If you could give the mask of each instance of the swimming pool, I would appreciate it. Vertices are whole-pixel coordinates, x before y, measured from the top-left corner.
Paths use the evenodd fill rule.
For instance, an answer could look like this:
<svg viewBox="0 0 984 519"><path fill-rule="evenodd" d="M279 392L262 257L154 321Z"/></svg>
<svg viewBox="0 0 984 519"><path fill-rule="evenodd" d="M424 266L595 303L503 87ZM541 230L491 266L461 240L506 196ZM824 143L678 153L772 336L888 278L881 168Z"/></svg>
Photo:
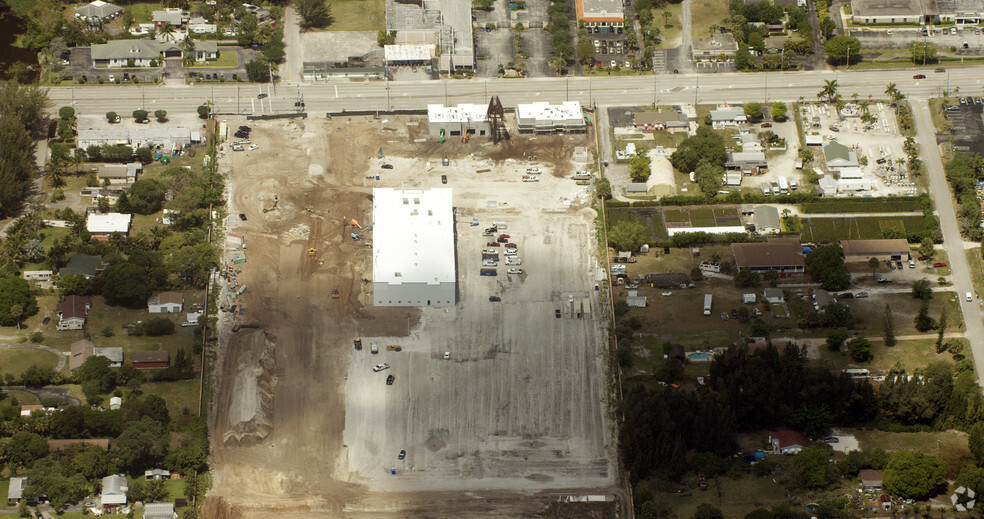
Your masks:
<svg viewBox="0 0 984 519"><path fill-rule="evenodd" d="M686 355L690 360L701 361L706 361L710 360L714 357L711 353L703 352L693 352Z"/></svg>

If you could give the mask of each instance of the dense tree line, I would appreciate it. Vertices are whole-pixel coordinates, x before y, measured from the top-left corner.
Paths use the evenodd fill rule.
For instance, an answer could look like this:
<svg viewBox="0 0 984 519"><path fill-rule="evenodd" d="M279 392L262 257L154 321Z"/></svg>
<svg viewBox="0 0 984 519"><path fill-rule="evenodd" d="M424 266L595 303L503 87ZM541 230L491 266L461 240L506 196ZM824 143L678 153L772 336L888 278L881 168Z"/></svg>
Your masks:
<svg viewBox="0 0 984 519"><path fill-rule="evenodd" d="M945 171L959 205L959 215L962 228L973 239L978 241L982 239L980 202L977 197L976 190L977 181L984 179L984 158L977 154L957 153L945 166Z"/></svg>
<svg viewBox="0 0 984 519"><path fill-rule="evenodd" d="M16 213L21 207L25 189L30 179L36 175L35 156L36 146L34 138L41 136L46 128L47 110L50 103L45 92L35 86L21 86L12 81L1 81L0 86L0 217L6 217Z"/></svg>

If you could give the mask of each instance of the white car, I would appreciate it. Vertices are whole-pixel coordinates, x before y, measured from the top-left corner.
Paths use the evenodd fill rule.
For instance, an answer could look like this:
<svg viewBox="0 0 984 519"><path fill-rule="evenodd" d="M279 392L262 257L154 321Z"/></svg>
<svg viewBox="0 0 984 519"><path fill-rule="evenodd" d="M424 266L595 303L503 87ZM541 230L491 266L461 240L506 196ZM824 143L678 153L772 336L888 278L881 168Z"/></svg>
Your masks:
<svg viewBox="0 0 984 519"><path fill-rule="evenodd" d="M451 352L448 351L444 352L443 357L444 360L449 360L450 358L450 353Z"/></svg>
<svg viewBox="0 0 984 519"><path fill-rule="evenodd" d="M482 265L482 266L487 267L495 267L498 265L496 260L483 260Z"/></svg>
<svg viewBox="0 0 984 519"><path fill-rule="evenodd" d="M538 182L539 178L537 176L533 175L524 175L522 180L524 181L522 182Z"/></svg>
<svg viewBox="0 0 984 519"><path fill-rule="evenodd" d="M519 253L515 250L508 250L503 254L506 256L515 256Z"/></svg>
<svg viewBox="0 0 984 519"><path fill-rule="evenodd" d="M244 149L242 146L237 144L238 145L233 145L232 148L233 151L243 151Z"/></svg>
<svg viewBox="0 0 984 519"><path fill-rule="evenodd" d="M485 249L481 252L486 255L496 255L500 252L499 251L495 249Z"/></svg>
<svg viewBox="0 0 984 519"><path fill-rule="evenodd" d="M520 265L522 264L522 260L520 258L516 257L507 257L505 261L506 265Z"/></svg>
<svg viewBox="0 0 984 519"><path fill-rule="evenodd" d="M253 144L249 146L248 150L251 151L255 150L259 148L259 146L255 144Z"/></svg>
<svg viewBox="0 0 984 519"><path fill-rule="evenodd" d="M110 83L114 83L115 81L115 76L111 74L111 75L108 76L108 80Z"/></svg>
<svg viewBox="0 0 984 519"><path fill-rule="evenodd" d="M373 367L373 372L379 372L383 370L389 369L390 366L386 363L381 363L383 364L378 364Z"/></svg>
<svg viewBox="0 0 984 519"><path fill-rule="evenodd" d="M510 274L522 274L523 272L523 270L518 268L509 268L511 269L507 269L507 273Z"/></svg>
<svg viewBox="0 0 984 519"><path fill-rule="evenodd" d="M613 60L610 61L610 66L613 68L618 66L618 65L617 61Z"/></svg>
<svg viewBox="0 0 984 519"><path fill-rule="evenodd" d="M251 141L248 139L244 139L242 140L241 140L233 142L234 146L236 144L242 145L251 144Z"/></svg>
<svg viewBox="0 0 984 519"><path fill-rule="evenodd" d="M506 253L514 253L518 252L518 249L515 247L507 247L505 250Z"/></svg>

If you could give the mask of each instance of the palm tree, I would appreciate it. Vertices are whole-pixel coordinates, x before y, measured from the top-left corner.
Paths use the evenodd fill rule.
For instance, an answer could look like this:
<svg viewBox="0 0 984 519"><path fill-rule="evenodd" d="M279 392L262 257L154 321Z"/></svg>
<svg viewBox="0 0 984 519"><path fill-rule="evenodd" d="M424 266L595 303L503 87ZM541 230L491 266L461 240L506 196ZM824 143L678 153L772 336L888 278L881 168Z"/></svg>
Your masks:
<svg viewBox="0 0 984 519"><path fill-rule="evenodd" d="M819 91L817 95L818 99L826 98L828 102L833 102L837 94L838 84L836 80L825 80L825 84L823 88Z"/></svg>
<svg viewBox="0 0 984 519"><path fill-rule="evenodd" d="M170 235L171 231L168 229L159 225L156 225L150 229L150 234L152 238L153 248L156 249L158 248L162 240Z"/></svg>
<svg viewBox="0 0 984 519"><path fill-rule="evenodd" d="M186 35L184 39L179 43L179 47L186 53L194 53L196 47L194 39L190 30Z"/></svg>
<svg viewBox="0 0 984 519"><path fill-rule="evenodd" d="M872 276L874 279L876 271L876 270L880 263L879 259L876 257L871 257L868 261L868 265L872 270Z"/></svg>
<svg viewBox="0 0 984 519"><path fill-rule="evenodd" d="M885 94L889 96L890 99L894 100L899 91L897 87L896 83L893 82L888 84L885 90Z"/></svg>
<svg viewBox="0 0 984 519"><path fill-rule="evenodd" d="M163 36L165 40L172 39L175 31L173 27L170 24L166 23L157 29L157 34Z"/></svg>

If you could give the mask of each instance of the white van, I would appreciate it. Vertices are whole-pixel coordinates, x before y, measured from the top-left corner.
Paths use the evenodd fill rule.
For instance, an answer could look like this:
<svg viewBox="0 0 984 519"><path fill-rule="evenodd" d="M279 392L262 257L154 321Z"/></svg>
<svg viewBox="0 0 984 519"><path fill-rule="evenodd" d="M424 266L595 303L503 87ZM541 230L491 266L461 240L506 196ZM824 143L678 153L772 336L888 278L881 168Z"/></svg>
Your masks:
<svg viewBox="0 0 984 519"><path fill-rule="evenodd" d="M966 292L965 297L966 297L966 301L971 302L973 301L973 294L970 292Z"/></svg>

